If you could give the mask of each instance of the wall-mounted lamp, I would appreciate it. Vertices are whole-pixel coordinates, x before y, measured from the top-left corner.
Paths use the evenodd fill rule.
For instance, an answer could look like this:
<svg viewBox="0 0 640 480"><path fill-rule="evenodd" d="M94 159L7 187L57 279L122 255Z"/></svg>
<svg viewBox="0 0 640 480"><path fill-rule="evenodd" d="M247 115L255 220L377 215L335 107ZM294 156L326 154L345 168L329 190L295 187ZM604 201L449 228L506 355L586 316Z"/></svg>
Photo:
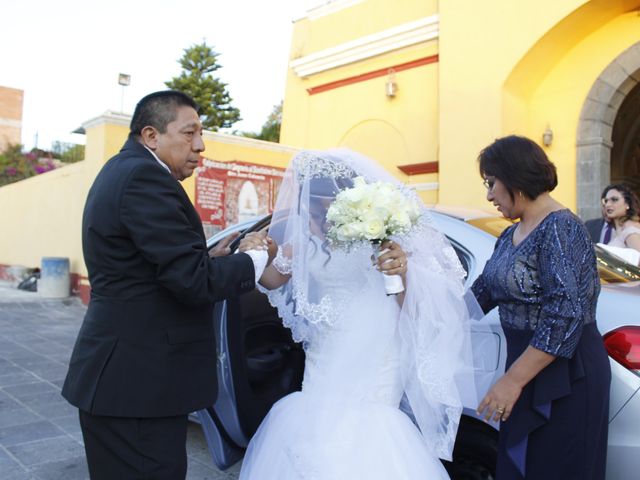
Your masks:
<svg viewBox="0 0 640 480"><path fill-rule="evenodd" d="M543 133L542 137L542 141L545 147L550 147L553 141L553 132L550 128L548 124L547 126Z"/></svg>
<svg viewBox="0 0 640 480"><path fill-rule="evenodd" d="M387 80L385 84L385 92L387 97L391 98L395 97L398 90L398 86L396 82L395 75L395 69L388 69L388 76Z"/></svg>

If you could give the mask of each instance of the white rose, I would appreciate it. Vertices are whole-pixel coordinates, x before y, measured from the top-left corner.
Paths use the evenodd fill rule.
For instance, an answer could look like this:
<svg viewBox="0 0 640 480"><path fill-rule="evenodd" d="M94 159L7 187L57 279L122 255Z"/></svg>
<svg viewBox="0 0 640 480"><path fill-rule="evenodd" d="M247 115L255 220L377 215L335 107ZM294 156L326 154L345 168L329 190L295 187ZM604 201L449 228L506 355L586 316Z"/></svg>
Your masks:
<svg viewBox="0 0 640 480"><path fill-rule="evenodd" d="M338 236L339 240L343 241L356 240L362 238L363 232L364 231L363 226L360 222L352 222L341 226L338 230Z"/></svg>
<svg viewBox="0 0 640 480"><path fill-rule="evenodd" d="M382 219L378 218L370 218L363 222L364 224L365 238L372 240L379 239L383 239L386 233L386 228L385 223Z"/></svg>
<svg viewBox="0 0 640 480"><path fill-rule="evenodd" d="M340 196L340 200L346 203L352 204L356 204L361 201L365 194L365 190L356 188L350 188L352 189L345 190L339 194Z"/></svg>
<svg viewBox="0 0 640 480"><path fill-rule="evenodd" d="M421 210L420 205L415 199L411 203L411 208L410 206L409 214L413 222L417 221L421 214Z"/></svg>
<svg viewBox="0 0 640 480"><path fill-rule="evenodd" d="M391 222L396 229L400 229L404 230L409 228L411 224L411 219L407 212L401 210L393 214L391 218Z"/></svg>

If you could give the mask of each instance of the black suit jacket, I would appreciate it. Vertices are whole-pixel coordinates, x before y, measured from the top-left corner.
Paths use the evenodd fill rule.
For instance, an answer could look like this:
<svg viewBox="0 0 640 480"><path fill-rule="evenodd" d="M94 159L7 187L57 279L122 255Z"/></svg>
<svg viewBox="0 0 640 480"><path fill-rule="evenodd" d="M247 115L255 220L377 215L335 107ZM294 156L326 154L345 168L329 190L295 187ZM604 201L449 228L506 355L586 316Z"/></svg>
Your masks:
<svg viewBox="0 0 640 480"><path fill-rule="evenodd" d="M597 243L600 242L600 237L602 230L604 222L603 217L598 219L593 219L585 221L585 226L591 238L593 243Z"/></svg>
<svg viewBox="0 0 640 480"><path fill-rule="evenodd" d="M184 414L213 404L217 395L216 356L212 319L213 302L254 288L254 267L249 255L239 254L213 259L209 259L200 218L182 187L139 142L130 138L118 155L108 161L97 176L89 192L83 216L82 232L83 250L92 289L89 306L72 354L62 394L70 403L85 411L98 415L125 417L158 417Z"/></svg>

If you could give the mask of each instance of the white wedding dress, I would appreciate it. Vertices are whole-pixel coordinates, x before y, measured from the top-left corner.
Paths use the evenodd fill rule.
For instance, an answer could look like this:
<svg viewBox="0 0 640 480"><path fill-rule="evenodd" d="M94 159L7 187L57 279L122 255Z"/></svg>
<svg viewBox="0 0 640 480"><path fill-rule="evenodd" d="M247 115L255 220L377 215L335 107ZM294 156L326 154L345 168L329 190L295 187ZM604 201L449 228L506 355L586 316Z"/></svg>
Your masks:
<svg viewBox="0 0 640 480"><path fill-rule="evenodd" d="M275 404L250 443L242 467L240 479L270 480L405 479L436 480L449 478L438 458L428 449L418 429L399 407L403 393L401 365L401 344L398 328L400 310L395 297L385 295L382 274L371 267L370 251L350 252L348 260L342 252L331 252L331 259L321 253L320 242L316 239L312 247L317 253L309 258L313 269L314 284L323 287L320 297L344 299L341 317L333 324L326 322L307 325L305 346L306 360L302 391L290 394ZM359 256L361 269L344 269L345 265L354 265L354 256Z"/></svg>
<svg viewBox="0 0 640 480"><path fill-rule="evenodd" d="M347 149L322 152L299 152L292 160L281 184L269 232L280 248L272 267L291 278L277 290L263 290L296 341L303 343L306 359L302 391L287 395L273 406L248 446L240 475L240 480L432 480L449 479L439 459L450 459L463 404L476 405L471 353L467 308L462 299L464 272L448 240L433 227L428 211L423 207L419 222L408 235L395 239L408 256L407 284L401 308L395 296L386 296L382 274L372 266L372 245L364 241L353 246L347 251L340 247L330 248L325 238L327 210L339 190L352 186L354 177L361 176L368 182L381 181L394 183L408 195L416 195L367 158ZM409 406L419 429L399 408L400 402Z"/></svg>

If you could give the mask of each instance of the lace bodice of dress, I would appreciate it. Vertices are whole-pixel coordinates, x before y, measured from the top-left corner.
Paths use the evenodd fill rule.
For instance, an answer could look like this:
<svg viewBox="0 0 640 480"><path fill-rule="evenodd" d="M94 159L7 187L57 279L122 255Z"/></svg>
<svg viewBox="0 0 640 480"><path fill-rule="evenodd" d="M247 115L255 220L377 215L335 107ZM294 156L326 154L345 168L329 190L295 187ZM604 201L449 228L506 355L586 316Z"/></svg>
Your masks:
<svg viewBox="0 0 640 480"><path fill-rule="evenodd" d="M385 296L381 273L372 267L371 256L372 250L366 246L346 252L338 249L330 250L330 255L322 249L322 245L315 237L309 248L316 253L310 260L310 291L318 293L318 297L330 298L332 303L340 309L339 319L333 326L321 323L314 326L320 330L305 345L306 360L303 391L321 385L321 391L330 391L328 385L351 385L356 396L350 400L382 403L398 407L402 394L399 343L396 328L399 310L394 297ZM320 298L311 298L317 302Z"/></svg>
<svg viewBox="0 0 640 480"><path fill-rule="evenodd" d="M352 295L361 289L368 271L372 268L370 258L372 250L363 245L349 252L341 249L329 249L328 245L317 237L313 236L309 244L309 282L310 290L315 292L320 297L338 298Z"/></svg>

